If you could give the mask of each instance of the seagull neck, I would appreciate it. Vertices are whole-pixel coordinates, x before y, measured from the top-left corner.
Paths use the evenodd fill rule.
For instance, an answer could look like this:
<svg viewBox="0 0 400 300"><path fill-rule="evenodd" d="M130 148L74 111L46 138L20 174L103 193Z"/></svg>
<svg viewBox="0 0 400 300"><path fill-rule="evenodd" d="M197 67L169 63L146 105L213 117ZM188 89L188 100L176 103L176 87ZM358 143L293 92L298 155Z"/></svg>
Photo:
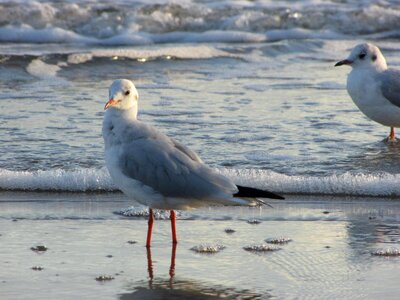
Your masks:
<svg viewBox="0 0 400 300"><path fill-rule="evenodd" d="M135 105L131 107L131 108L123 110L118 110L117 113L118 114L125 119L132 120L136 120L137 118L138 108L137 110L137 105Z"/></svg>
<svg viewBox="0 0 400 300"><path fill-rule="evenodd" d="M128 117L133 119L135 120L137 119L138 109L137 104L136 104L130 108L131 109L126 110L126 113Z"/></svg>
<svg viewBox="0 0 400 300"><path fill-rule="evenodd" d="M374 71L378 73L380 73L386 71L388 68L385 60L381 60L379 64L374 65Z"/></svg>
<svg viewBox="0 0 400 300"><path fill-rule="evenodd" d="M380 65L358 66L357 68L353 68L352 71L355 74L361 74L370 76L370 75L374 76L374 74L381 73L388 69L386 64L378 64Z"/></svg>
<svg viewBox="0 0 400 300"><path fill-rule="evenodd" d="M107 110L105 114L105 120L109 120L110 122L114 122L111 120L122 120L133 121L137 120L137 114L138 110L136 105L128 109L121 110L121 109L112 108L112 107Z"/></svg>

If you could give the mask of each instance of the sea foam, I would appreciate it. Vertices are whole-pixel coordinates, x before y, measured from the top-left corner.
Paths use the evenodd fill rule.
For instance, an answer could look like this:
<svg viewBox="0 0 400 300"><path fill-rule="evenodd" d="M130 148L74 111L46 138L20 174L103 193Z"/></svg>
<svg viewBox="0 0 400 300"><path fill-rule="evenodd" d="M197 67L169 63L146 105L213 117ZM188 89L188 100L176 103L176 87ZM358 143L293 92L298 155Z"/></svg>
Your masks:
<svg viewBox="0 0 400 300"><path fill-rule="evenodd" d="M89 52L75 53L68 54L67 62L70 64L79 64L87 62L97 58L107 58L111 57L115 59L123 58L128 59L134 59L143 61L162 58L167 59L206 59L220 57L236 57L236 55L230 53L211 46L199 45L195 46L167 46L155 49L101 49L94 49Z"/></svg>
<svg viewBox="0 0 400 300"><path fill-rule="evenodd" d="M81 44L107 46L134 46L154 44L181 43L253 43L270 42L289 39L308 39L312 38L327 39L332 39L344 36L331 31L310 30L298 28L291 29L271 30L264 32L253 32L233 30L209 30L201 32L176 32L156 33L138 32L127 29L110 37L102 38L82 35L69 30L55 27L51 27L37 29L27 25L15 26L9 25L4 27L0 27L0 42L29 43L52 43L75 44Z"/></svg>
<svg viewBox="0 0 400 300"><path fill-rule="evenodd" d="M148 1L134 1L116 0L111 4L105 0L95 1L48 1L47 2L11 0L1 4L0 41L32 43L95 43L132 45L154 43L197 42L263 42L267 40L292 39L316 37L312 33L322 34L320 38L332 37L335 33L349 36L390 32L397 29L400 10L397 5L389 5L384 1L365 0L360 2L337 3L333 1L324 1L314 0L285 3L281 1L189 1L185 0L163 1L158 0Z"/></svg>
<svg viewBox="0 0 400 300"><path fill-rule="evenodd" d="M320 176L298 175L286 175L266 170L244 169L234 169L220 168L216 171L233 179L236 184L271 190L286 195L330 195L353 196L388 197L396 197L400 196L400 174L378 173L380 174L358 174L346 173L338 175ZM68 171L60 169L50 170L28 171L13 171L4 169L0 169L0 190L33 191L82 192L107 192L118 191L117 187L113 183L106 168L98 169L82 168Z"/></svg>
<svg viewBox="0 0 400 300"><path fill-rule="evenodd" d="M115 191L116 189L110 177L108 172L105 168L101 169L81 169L69 171L60 169L50 170L26 171L12 171L4 169L0 169L0 190L6 190L33 191L83 192L108 191Z"/></svg>

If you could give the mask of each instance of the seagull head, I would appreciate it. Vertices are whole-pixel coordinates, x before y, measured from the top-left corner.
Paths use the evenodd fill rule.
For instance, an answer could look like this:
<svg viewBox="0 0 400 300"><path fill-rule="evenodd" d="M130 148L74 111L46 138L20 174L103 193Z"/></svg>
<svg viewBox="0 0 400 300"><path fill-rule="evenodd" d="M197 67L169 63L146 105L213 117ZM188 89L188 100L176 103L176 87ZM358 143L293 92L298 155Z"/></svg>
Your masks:
<svg viewBox="0 0 400 300"><path fill-rule="evenodd" d="M133 107L137 106L138 97L138 93L132 81L125 79L119 79L114 81L111 85L109 89L109 100L106 104L104 108L106 110L111 107L120 110L127 110Z"/></svg>
<svg viewBox="0 0 400 300"><path fill-rule="evenodd" d="M360 44L355 46L352 50L348 58L340 61L335 64L335 66L349 65L353 68L364 68L373 69L377 71L382 71L387 69L386 61L380 50L377 46L369 43Z"/></svg>

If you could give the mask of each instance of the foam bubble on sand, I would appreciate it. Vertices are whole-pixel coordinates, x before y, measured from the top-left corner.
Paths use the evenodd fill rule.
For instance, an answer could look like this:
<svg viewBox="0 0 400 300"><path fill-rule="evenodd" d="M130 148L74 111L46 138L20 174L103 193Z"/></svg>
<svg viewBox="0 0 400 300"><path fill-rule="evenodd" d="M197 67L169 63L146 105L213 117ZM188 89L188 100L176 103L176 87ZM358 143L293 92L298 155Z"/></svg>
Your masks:
<svg viewBox="0 0 400 300"><path fill-rule="evenodd" d="M190 249L191 250L198 253L211 254L217 253L221 251L226 248L226 247L220 244L211 245L209 244L200 244L202 245L195 246Z"/></svg>
<svg viewBox="0 0 400 300"><path fill-rule="evenodd" d="M149 210L148 207L136 207L132 206L128 208L120 210L121 211L116 211L115 214L121 215L127 217L141 217L148 218L149 214ZM153 209L153 215L156 220L169 220L170 218L170 211L168 210L163 210ZM176 218L179 219L182 217L182 212L176 210Z"/></svg>
<svg viewBox="0 0 400 300"><path fill-rule="evenodd" d="M40 253L42 253L48 250L48 248L46 246L42 245L37 245L39 246L31 247L30 249L35 252Z"/></svg>
<svg viewBox="0 0 400 300"><path fill-rule="evenodd" d="M261 223L261 221L257 219L251 219L247 220L247 223L250 224L257 225Z"/></svg>
<svg viewBox="0 0 400 300"><path fill-rule="evenodd" d="M101 275L97 277L96 276L95 280L101 282L110 281L116 279L113 276L109 275Z"/></svg>
<svg viewBox="0 0 400 300"><path fill-rule="evenodd" d="M278 247L265 244L261 244L257 245L252 245L243 247L244 250L251 252L273 252L281 250L282 249Z"/></svg>
<svg viewBox="0 0 400 300"><path fill-rule="evenodd" d="M386 249L379 249L371 252L372 255L375 256L393 257L397 257L400 256L400 250L397 248L390 248Z"/></svg>
<svg viewBox="0 0 400 300"><path fill-rule="evenodd" d="M277 238L269 238L265 240L266 243L271 244L286 244L292 241L292 239L284 237L279 237Z"/></svg>

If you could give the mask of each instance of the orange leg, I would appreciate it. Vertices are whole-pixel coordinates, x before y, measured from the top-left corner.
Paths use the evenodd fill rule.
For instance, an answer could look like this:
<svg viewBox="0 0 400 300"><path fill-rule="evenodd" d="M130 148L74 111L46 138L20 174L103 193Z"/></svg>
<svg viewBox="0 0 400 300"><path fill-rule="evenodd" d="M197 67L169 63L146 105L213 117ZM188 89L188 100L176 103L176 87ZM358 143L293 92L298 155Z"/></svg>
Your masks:
<svg viewBox="0 0 400 300"><path fill-rule="evenodd" d="M153 211L150 207L149 209L148 227L147 238L146 247L148 248L152 247L151 246L152 231L154 220Z"/></svg>
<svg viewBox="0 0 400 300"><path fill-rule="evenodd" d="M395 134L394 127L391 127L389 138L389 141L393 141L391 142L395 141Z"/></svg>
<svg viewBox="0 0 400 300"><path fill-rule="evenodd" d="M149 247L147 247L147 257L148 269L149 279L152 280L153 280L154 276L153 269L153 265L151 253L151 248Z"/></svg>
<svg viewBox="0 0 400 300"><path fill-rule="evenodd" d="M171 257L170 272L169 270L170 279L172 279L174 277L175 273L175 266L176 250L177 245L175 242L172 247Z"/></svg>
<svg viewBox="0 0 400 300"><path fill-rule="evenodd" d="M173 244L177 244L178 243L176 233L176 215L174 210L170 210L171 230L172 228L172 238Z"/></svg>

